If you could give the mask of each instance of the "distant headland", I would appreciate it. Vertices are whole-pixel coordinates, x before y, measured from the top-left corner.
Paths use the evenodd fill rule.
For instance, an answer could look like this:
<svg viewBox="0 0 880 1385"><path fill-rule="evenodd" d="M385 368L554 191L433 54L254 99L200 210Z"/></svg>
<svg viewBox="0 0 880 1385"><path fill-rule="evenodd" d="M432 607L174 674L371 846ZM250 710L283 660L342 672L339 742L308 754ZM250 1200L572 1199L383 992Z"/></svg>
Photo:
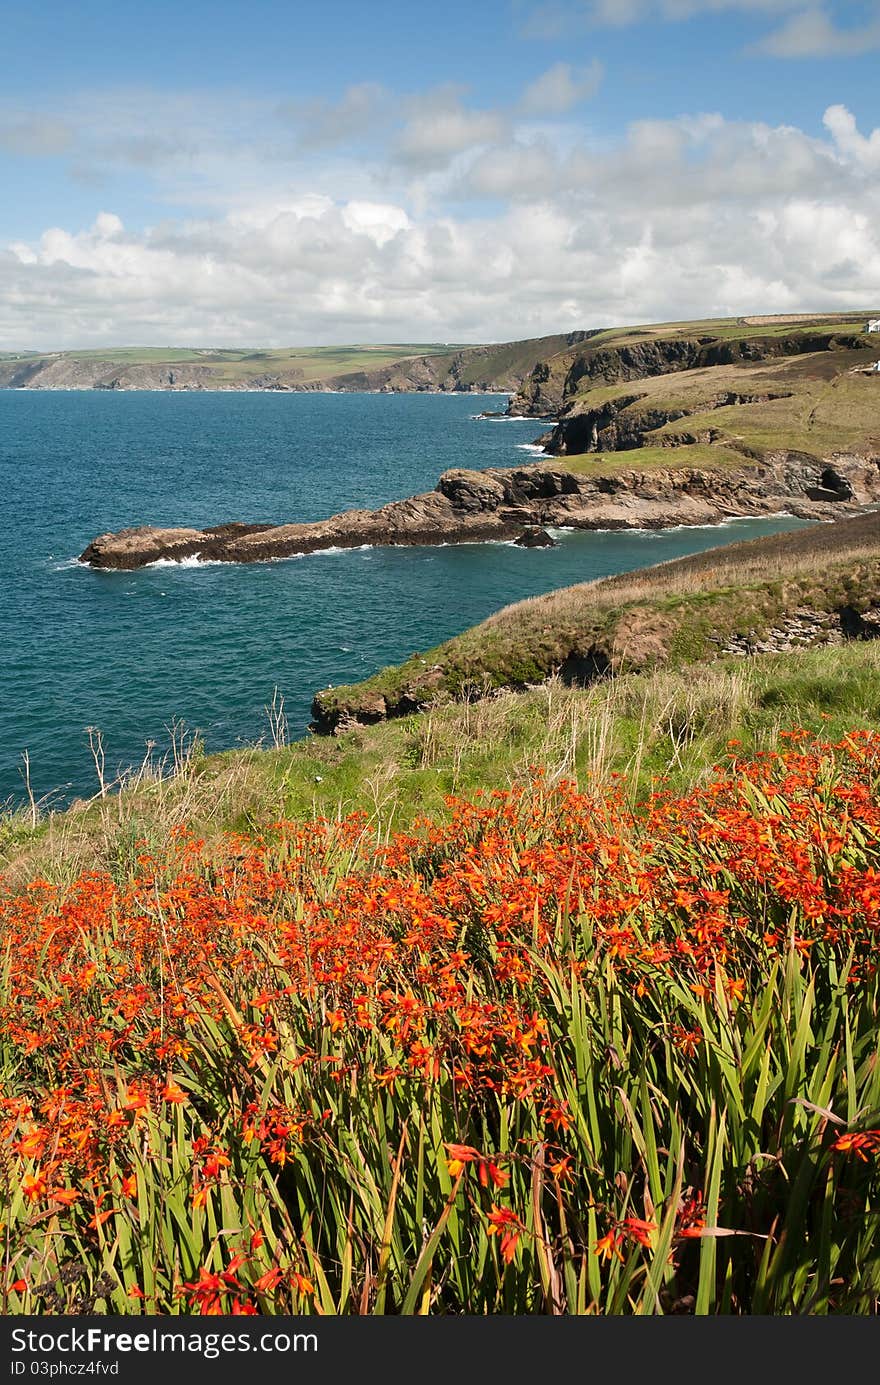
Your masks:
<svg viewBox="0 0 880 1385"><path fill-rule="evenodd" d="M133 515L133 526L94 538L80 558L97 568L132 569L161 559L246 562L288 557L333 547L512 541L530 546L551 543L548 528L620 529L712 524L731 517L785 513L826 520L880 501L880 334L868 330L866 316L747 318L573 333L493 346L448 349L433 355L413 355L337 375L326 373L329 357L312 352L312 376L286 382L255 369L270 353L256 353L226 365L225 388L474 391L502 389L510 394L506 415L554 421L536 441L546 455L531 465L484 471L448 470L434 490L370 510L351 510L318 522L155 528ZM60 388L65 371L85 371L97 380L97 363L61 356L0 366L7 373L31 370L29 388ZM167 379L182 367L166 362L117 364L117 376L93 388L150 388L117 382L147 371ZM193 365L190 372L218 371L217 364ZM177 380L166 388L211 388ZM366 348L327 348L337 357Z"/></svg>

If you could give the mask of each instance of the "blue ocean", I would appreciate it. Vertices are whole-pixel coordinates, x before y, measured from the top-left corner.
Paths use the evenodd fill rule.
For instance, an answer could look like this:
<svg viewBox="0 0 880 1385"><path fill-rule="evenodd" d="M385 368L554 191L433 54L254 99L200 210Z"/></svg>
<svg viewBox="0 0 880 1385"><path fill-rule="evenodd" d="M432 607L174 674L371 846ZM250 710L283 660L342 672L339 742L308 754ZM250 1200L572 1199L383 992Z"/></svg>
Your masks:
<svg viewBox="0 0 880 1385"><path fill-rule="evenodd" d="M0 804L23 799L22 753L28 751L33 791L43 801L59 805L97 789L86 728L101 729L109 774L142 761L147 741L166 749L174 723L199 731L209 751L255 742L269 734L265 709L277 687L284 696L292 736L306 733L314 690L359 679L453 635L509 602L556 588L798 524L792 519L735 521L723 527L648 533L566 534L556 549L527 550L504 544L338 551L253 566L161 564L132 573L94 572L75 559L95 534L139 523L199 525L228 521L314 520L350 507L371 507L434 486L442 470L454 466L478 468L522 464L540 423L478 419L480 411L504 407L498 396L242 393L0 392L0 494L4 519L0 549Z"/></svg>

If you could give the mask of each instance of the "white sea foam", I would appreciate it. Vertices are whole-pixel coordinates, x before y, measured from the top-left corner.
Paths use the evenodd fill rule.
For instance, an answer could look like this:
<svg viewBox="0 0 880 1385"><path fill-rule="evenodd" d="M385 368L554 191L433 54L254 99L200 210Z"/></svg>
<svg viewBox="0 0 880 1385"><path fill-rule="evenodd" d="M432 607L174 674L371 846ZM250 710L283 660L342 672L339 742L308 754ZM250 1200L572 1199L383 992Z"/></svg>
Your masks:
<svg viewBox="0 0 880 1385"><path fill-rule="evenodd" d="M556 420L528 416L506 415L488 415L484 413L470 416L472 420L494 423L527 423L533 425L554 425Z"/></svg>
<svg viewBox="0 0 880 1385"><path fill-rule="evenodd" d="M697 530L715 530L732 526L743 522L763 520L770 521L782 518L800 518L786 511L760 515L748 514L728 516L718 521L709 521L699 524L682 524L661 526L598 528L581 531L617 535L630 534L654 535ZM572 526L569 532L574 532L576 527Z"/></svg>
<svg viewBox="0 0 880 1385"><path fill-rule="evenodd" d="M515 444L516 450L521 450L535 455L546 456L543 446L532 443L527 444Z"/></svg>
<svg viewBox="0 0 880 1385"><path fill-rule="evenodd" d="M369 551L375 546L371 544L363 544L361 545L331 546L313 550L309 554L300 556L313 556L334 555L352 552L358 552Z"/></svg>
<svg viewBox="0 0 880 1385"><path fill-rule="evenodd" d="M202 567L223 565L220 560L203 560L198 553L178 559L170 558L159 558L143 566L153 568L190 569Z"/></svg>

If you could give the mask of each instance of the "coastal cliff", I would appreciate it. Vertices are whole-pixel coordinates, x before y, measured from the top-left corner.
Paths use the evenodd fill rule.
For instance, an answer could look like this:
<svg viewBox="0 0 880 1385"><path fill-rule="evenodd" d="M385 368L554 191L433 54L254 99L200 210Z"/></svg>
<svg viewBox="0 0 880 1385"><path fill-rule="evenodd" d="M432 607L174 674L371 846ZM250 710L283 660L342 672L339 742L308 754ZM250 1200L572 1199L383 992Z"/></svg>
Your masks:
<svg viewBox="0 0 880 1385"><path fill-rule="evenodd" d="M570 351L591 337L588 331L576 331L520 341L428 351L389 347L363 347L241 351L180 350L97 352L65 352L0 359L0 389L136 391L425 392L516 392L539 362Z"/></svg>
<svg viewBox="0 0 880 1385"><path fill-rule="evenodd" d="M320 549L508 541L535 547L552 542L547 529L646 529L718 523L730 517L787 514L827 520L880 502L880 376L873 368L880 346L847 324L799 324L797 329L757 327L747 322L700 332L690 323L678 328L570 335L448 353L441 357L414 357L350 377L352 388L485 389L487 377L511 377L533 362L528 384L512 398L509 409L552 410L556 425L538 441L555 461L479 472L453 468L441 476L434 490L368 510L352 510L310 523L223 524L202 529L141 526L99 535L83 551L82 561L96 568L132 569L163 559L245 563L303 555ZM301 381L298 388L326 388L324 383ZM534 359L548 348L550 361Z"/></svg>

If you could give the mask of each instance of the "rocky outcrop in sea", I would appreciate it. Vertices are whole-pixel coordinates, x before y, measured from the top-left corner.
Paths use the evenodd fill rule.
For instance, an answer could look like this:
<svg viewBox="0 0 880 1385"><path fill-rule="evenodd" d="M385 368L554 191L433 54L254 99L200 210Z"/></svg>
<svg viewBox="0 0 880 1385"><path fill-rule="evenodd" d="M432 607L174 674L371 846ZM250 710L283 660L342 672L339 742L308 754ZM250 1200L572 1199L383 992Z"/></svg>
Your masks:
<svg viewBox="0 0 880 1385"><path fill-rule="evenodd" d="M480 471L457 469L444 472L434 490L370 510L350 510L317 522L268 525L226 523L204 529L142 526L100 535L82 552L81 562L100 569L134 569L162 559L244 563L286 558L330 548L428 545L506 541L541 547L553 528L624 530L715 524L734 517L771 515L784 512L808 519L828 520L880 502L880 454L838 454L826 459L795 451L782 451L756 461L744 456L742 466L646 468L621 468L619 463L603 468L600 454L583 473L543 462L517 468Z"/></svg>

